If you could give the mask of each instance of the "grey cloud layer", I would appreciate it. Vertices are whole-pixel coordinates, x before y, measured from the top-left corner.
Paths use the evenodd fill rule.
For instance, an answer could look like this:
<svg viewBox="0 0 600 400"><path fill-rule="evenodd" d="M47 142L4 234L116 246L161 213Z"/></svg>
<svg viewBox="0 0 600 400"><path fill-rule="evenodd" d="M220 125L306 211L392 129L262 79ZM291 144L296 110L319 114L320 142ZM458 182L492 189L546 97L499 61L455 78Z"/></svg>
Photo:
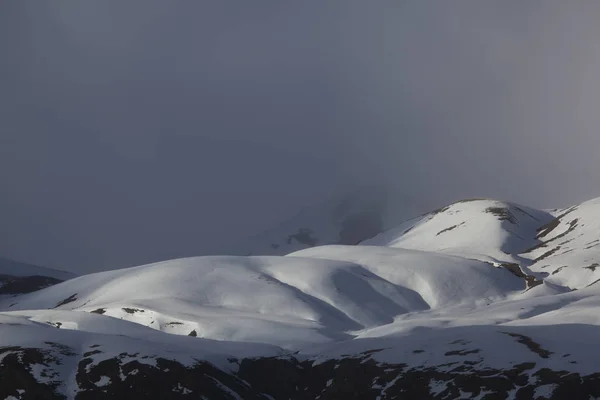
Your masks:
<svg viewBox="0 0 600 400"><path fill-rule="evenodd" d="M600 69L599 4L595 2L407 2L274 2L252 3L137 1L82 1L66 5L59 2L7 2L0 13L1 84L0 103L0 182L5 190L0 202L3 229L0 238L0 255L83 272L213 251L282 220L301 206L374 179L406 192L407 200L427 208L463 197L490 196L545 207L565 205L599 195L598 170L600 82L595 76Z"/></svg>

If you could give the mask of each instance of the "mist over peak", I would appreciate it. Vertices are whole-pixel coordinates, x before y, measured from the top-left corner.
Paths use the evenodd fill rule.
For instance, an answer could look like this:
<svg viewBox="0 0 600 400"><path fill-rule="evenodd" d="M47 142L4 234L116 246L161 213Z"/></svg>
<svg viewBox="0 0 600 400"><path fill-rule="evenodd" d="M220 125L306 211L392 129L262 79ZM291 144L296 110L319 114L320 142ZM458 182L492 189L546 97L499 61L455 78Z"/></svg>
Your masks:
<svg viewBox="0 0 600 400"><path fill-rule="evenodd" d="M0 237L0 253L21 260L79 272L127 266L174 257L207 254L275 226L307 206L375 182L401 194L404 202L419 206L419 213L467 197L502 198L542 208L573 204L598 195L598 139L600 88L596 75L600 65L597 19L600 6L592 2L569 4L559 1L488 4L473 2L446 5L428 1L384 2L375 5L358 2L330 3L266 4L250 7L212 2L173 4L158 0L85 2L72 5L23 1L4 4L0 13L0 48L6 61L0 65L0 182L4 188L0 208L4 228Z"/></svg>

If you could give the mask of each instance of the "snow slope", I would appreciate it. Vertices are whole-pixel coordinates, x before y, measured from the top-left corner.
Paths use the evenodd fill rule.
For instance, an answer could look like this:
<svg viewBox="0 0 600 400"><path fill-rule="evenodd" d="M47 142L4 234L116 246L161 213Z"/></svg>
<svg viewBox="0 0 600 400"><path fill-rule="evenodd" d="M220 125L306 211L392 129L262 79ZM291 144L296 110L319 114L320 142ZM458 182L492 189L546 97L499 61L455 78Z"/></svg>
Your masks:
<svg viewBox="0 0 600 400"><path fill-rule="evenodd" d="M484 199L462 201L408 221L361 243L365 245L412 249L448 254L490 262L495 265L506 264L515 264L526 274L549 283L571 289L581 289L596 282L600 277L600 257L598 251L600 244L600 199L594 199L576 206L547 212L510 203Z"/></svg>
<svg viewBox="0 0 600 400"><path fill-rule="evenodd" d="M580 289L597 282L600 278L600 198L598 198L564 210L558 210L554 213L556 217L539 230L538 237L541 243L522 255L532 260L531 271L549 282L574 289Z"/></svg>
<svg viewBox="0 0 600 400"><path fill-rule="evenodd" d="M521 398L584 399L600 397L599 337L600 274L600 199L562 210L542 211L506 202L482 199L459 202L399 224L355 245L306 246L286 255L195 257L82 276L30 293L0 297L0 369L19 375L9 379L0 374L0 396L18 398L22 390L36 390L44 399L53 394L74 398L143 397L166 398L322 399L349 398ZM383 221L373 232L391 223ZM329 238L340 234L334 228Z"/></svg>
<svg viewBox="0 0 600 400"><path fill-rule="evenodd" d="M350 337L351 332L392 322L395 317L402 314L461 303L491 302L525 290L524 282L507 271L476 261L465 261L454 257L397 249L333 246L305 250L309 257L202 257L177 260L121 270L86 275L33 293L0 301L0 307L11 311L51 309L86 311L134 322L165 332L213 339L261 342L296 348L301 344L321 342ZM52 324L61 324L61 328L76 329L79 323L65 319L63 314L60 320L44 316Z"/></svg>
<svg viewBox="0 0 600 400"><path fill-rule="evenodd" d="M418 293L427 305L426 309L468 303L475 305L497 301L510 295L523 292L526 288L525 282L503 268L496 268L485 263L458 257L412 250L369 246L323 246L292 253L287 257L302 257L316 259L326 259L353 262L390 282Z"/></svg>
<svg viewBox="0 0 600 400"><path fill-rule="evenodd" d="M521 262L519 254L540 243L536 237L537 229L552 220L553 216L546 212L532 209L516 204L486 199L474 199L459 202L408 221L371 239L361 242L365 245L384 246L437 252L493 262Z"/></svg>

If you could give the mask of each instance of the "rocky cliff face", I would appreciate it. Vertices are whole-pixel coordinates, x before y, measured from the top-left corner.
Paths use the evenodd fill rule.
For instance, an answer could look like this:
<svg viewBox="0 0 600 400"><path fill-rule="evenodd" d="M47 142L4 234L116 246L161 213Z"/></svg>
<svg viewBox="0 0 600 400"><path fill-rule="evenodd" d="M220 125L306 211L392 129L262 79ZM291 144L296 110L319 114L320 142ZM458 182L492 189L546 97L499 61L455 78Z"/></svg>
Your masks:
<svg viewBox="0 0 600 400"><path fill-rule="evenodd" d="M315 399L395 399L399 398L440 399L472 398L485 399L586 399L600 396L600 373L583 374L541 367L534 362L519 363L503 369L481 368L477 362L451 362L433 367L421 367L398 363L383 363L375 361L370 355L378 350L317 363L312 360L301 361L293 357L281 357L229 360L240 367L236 373L224 372L208 362L199 361L190 367L169 359L126 353L94 364L92 356L102 352L96 349L80 355L66 346L56 346L52 351L17 347L0 349L2 372L0 379L0 394L3 398L32 399L129 399L134 398L159 399L261 399L265 400L276 399L310 400ZM63 382L51 380L66 358L74 366L73 375L77 391L69 394L59 390ZM32 373L42 365L44 369L42 375L47 381L42 381ZM518 337L533 348L538 346L527 337ZM458 355L477 352L475 350L457 351ZM541 360L545 356L543 350L538 348ZM153 363L146 362L151 358Z"/></svg>

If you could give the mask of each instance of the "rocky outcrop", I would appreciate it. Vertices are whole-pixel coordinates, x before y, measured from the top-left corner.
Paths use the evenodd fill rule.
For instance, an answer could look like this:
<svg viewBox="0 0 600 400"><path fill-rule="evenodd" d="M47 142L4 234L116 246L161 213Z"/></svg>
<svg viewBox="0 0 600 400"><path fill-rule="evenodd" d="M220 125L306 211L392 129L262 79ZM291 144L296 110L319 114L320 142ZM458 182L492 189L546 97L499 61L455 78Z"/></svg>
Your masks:
<svg viewBox="0 0 600 400"><path fill-rule="evenodd" d="M567 371L557 371L537 366L535 362L521 363L503 370L482 367L478 361L451 362L433 367L421 367L377 362L372 356L377 350L343 358L317 362L289 357L256 358L230 361L236 372L226 372L205 361L199 360L193 365L184 365L174 360L146 355L124 353L95 363L94 356L103 353L98 346L83 354L77 354L69 347L53 344L50 350L30 348L8 347L0 349L0 397L23 399L129 399L133 398L156 399L282 399L306 400L311 399L443 399L466 398L495 399L586 399L600 397L600 373L585 376ZM62 374L75 376L76 388L71 392L66 392L67 385L58 378ZM76 371L64 371L65 365L76 365Z"/></svg>
<svg viewBox="0 0 600 400"><path fill-rule="evenodd" d="M0 275L0 295L15 295L29 293L48 287L63 281L55 278L44 276L27 276L21 277L4 275Z"/></svg>

